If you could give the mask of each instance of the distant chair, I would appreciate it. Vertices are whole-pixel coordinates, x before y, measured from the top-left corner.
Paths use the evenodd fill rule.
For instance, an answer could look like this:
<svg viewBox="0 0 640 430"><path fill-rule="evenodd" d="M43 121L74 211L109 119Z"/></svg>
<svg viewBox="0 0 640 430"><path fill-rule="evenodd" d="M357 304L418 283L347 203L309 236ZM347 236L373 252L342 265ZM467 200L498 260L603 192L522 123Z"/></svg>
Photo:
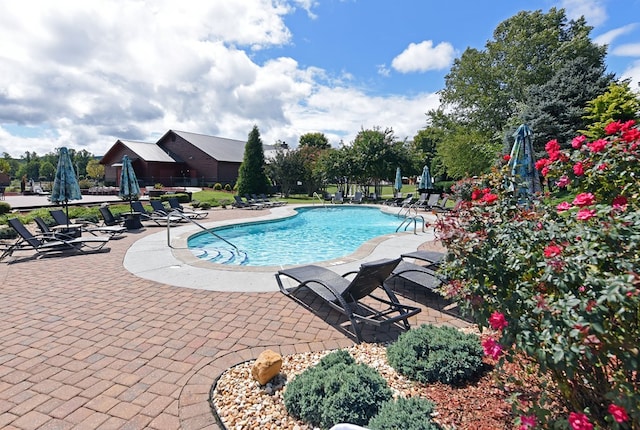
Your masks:
<svg viewBox="0 0 640 430"><path fill-rule="evenodd" d="M362 192L359 191L355 193L353 198L351 199L351 203L359 204L363 202L363 196Z"/></svg>
<svg viewBox="0 0 640 430"><path fill-rule="evenodd" d="M339 191L335 193L332 199L332 203L335 204L340 204L344 203L343 193Z"/></svg>
<svg viewBox="0 0 640 430"><path fill-rule="evenodd" d="M168 199L169 204L171 209L176 210L188 217L198 219L207 217L209 213L207 211L187 209L181 205L177 197L173 197Z"/></svg>

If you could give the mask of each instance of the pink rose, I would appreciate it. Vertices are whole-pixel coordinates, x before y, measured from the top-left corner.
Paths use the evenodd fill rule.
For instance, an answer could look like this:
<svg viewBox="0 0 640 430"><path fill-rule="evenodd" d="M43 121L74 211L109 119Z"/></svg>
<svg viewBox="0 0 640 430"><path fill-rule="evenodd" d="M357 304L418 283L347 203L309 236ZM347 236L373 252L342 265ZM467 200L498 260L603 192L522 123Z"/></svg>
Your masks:
<svg viewBox="0 0 640 430"><path fill-rule="evenodd" d="M607 142L605 139L599 139L589 144L587 144L587 147L589 147L590 151L595 153L600 152L606 148Z"/></svg>
<svg viewBox="0 0 640 430"><path fill-rule="evenodd" d="M483 350L486 355L494 359L498 359L502 351L502 347L492 338L488 338L484 340L483 339L482 344Z"/></svg>
<svg viewBox="0 0 640 430"><path fill-rule="evenodd" d="M592 430L593 426L590 422L588 418L585 414L575 412L571 412L569 416L569 422L572 430Z"/></svg>
<svg viewBox="0 0 640 430"><path fill-rule="evenodd" d="M591 193L580 193L574 198L573 203L575 205L581 207L587 206L591 205L595 203L595 196Z"/></svg>
<svg viewBox="0 0 640 430"><path fill-rule="evenodd" d="M584 221L588 220L596 216L596 211L591 209L586 209L586 208L579 210L575 217L579 220Z"/></svg>
<svg viewBox="0 0 640 430"><path fill-rule="evenodd" d="M561 188L565 188L570 182L569 178L565 175L563 175L556 183L557 186Z"/></svg>
<svg viewBox="0 0 640 430"><path fill-rule="evenodd" d="M560 151L560 146L557 140L553 138L553 140L548 141L546 145L545 144L545 149L549 154L556 153Z"/></svg>
<svg viewBox="0 0 640 430"><path fill-rule="evenodd" d="M519 429L520 430L526 430L530 429L535 428L536 424L537 424L535 416L531 415L529 416L520 416L520 421L521 425Z"/></svg>
<svg viewBox="0 0 640 430"><path fill-rule="evenodd" d="M621 130L622 125L619 121L615 121L610 123L606 125L604 130L607 135L610 135L615 134Z"/></svg>
<svg viewBox="0 0 640 430"><path fill-rule="evenodd" d="M586 140L586 136L582 135L575 137L572 141L571 146L572 144L572 148L577 149L581 148L584 143Z"/></svg>
<svg viewBox="0 0 640 430"><path fill-rule="evenodd" d="M612 206L614 210L621 211L625 211L627 207L628 201L626 197L624 196L618 196L613 199Z"/></svg>
<svg viewBox="0 0 640 430"><path fill-rule="evenodd" d="M505 318L504 314L497 311L493 312L489 319L489 323L491 327L495 330L501 330L507 327L508 323Z"/></svg>
<svg viewBox="0 0 640 430"><path fill-rule="evenodd" d="M572 205L568 202L562 202L556 206L556 208L558 212L562 212L568 210L572 208Z"/></svg>
<svg viewBox="0 0 640 430"><path fill-rule="evenodd" d="M582 163L580 161L573 166L573 171L576 176L582 176L584 173L584 167Z"/></svg>

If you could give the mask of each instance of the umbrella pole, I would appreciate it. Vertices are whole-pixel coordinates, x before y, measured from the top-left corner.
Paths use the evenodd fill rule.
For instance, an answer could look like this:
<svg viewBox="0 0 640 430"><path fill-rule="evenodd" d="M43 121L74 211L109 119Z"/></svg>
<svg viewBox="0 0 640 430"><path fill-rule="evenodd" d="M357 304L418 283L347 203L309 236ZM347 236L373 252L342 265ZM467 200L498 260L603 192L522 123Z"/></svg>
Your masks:
<svg viewBox="0 0 640 430"><path fill-rule="evenodd" d="M68 204L68 200L65 200L66 217L67 219L67 228L69 228L69 215Z"/></svg>

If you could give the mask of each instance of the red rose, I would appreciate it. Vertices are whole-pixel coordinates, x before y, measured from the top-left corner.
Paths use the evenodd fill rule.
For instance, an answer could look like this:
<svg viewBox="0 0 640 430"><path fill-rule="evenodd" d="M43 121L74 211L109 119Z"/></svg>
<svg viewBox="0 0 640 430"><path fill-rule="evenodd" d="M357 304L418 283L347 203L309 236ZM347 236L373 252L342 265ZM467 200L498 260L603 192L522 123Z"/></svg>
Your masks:
<svg viewBox="0 0 640 430"><path fill-rule="evenodd" d="M563 250L564 249L560 246L553 244L547 246L544 250L544 254L545 258L552 258L557 256L561 254Z"/></svg>
<svg viewBox="0 0 640 430"><path fill-rule="evenodd" d="M589 148L591 152L596 152L594 153L601 152L605 148L608 142L604 139L599 139L586 145L589 147Z"/></svg>
<svg viewBox="0 0 640 430"><path fill-rule="evenodd" d="M621 423L626 422L629 418L627 413L624 407L613 404L612 404L608 407L608 411L613 417L616 422Z"/></svg>
<svg viewBox="0 0 640 430"><path fill-rule="evenodd" d="M582 163L581 162L577 162L573 167L574 174L577 176L582 176L584 173L584 167Z"/></svg>
<svg viewBox="0 0 640 430"><path fill-rule="evenodd" d="M490 204L491 203L495 202L498 198L498 196L494 194L490 193L486 193L488 194L484 194L484 195L482 198L483 201Z"/></svg>
<svg viewBox="0 0 640 430"><path fill-rule="evenodd" d="M612 122L606 125L604 130L607 135L610 135L615 134L621 130L622 124L618 121L614 122Z"/></svg>
<svg viewBox="0 0 640 430"><path fill-rule="evenodd" d="M503 160L508 162L509 160L510 162L511 156L509 154L505 154L504 156L503 154Z"/></svg>
<svg viewBox="0 0 640 430"><path fill-rule="evenodd" d="M489 321L490 326L495 330L501 330L505 328L508 324L504 315L504 314L496 311L490 316Z"/></svg>
<svg viewBox="0 0 640 430"><path fill-rule="evenodd" d="M582 135L581 135L579 136L578 136L573 139L571 144L574 149L578 149L582 147L583 143L586 141L586 136Z"/></svg>
<svg viewBox="0 0 640 430"><path fill-rule="evenodd" d="M488 338L484 340L483 339L482 344L483 350L486 355L494 359L498 359L502 351L502 347L492 338Z"/></svg>

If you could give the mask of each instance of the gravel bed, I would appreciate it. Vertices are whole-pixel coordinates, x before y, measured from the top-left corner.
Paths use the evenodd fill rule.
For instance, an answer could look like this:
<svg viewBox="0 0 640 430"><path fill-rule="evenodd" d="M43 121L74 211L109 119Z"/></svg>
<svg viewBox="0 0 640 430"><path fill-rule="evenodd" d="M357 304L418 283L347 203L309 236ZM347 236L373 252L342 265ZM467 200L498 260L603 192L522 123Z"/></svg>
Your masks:
<svg viewBox="0 0 640 430"><path fill-rule="evenodd" d="M270 429L297 430L313 430L313 427L288 415L284 405L282 389L275 389L269 384L262 386L251 377L251 367L255 361L249 361L228 369L218 380L213 393L213 404L221 421L228 430ZM387 364L385 345L363 343L347 349L358 363L364 363L376 369L388 382L395 394L403 393L409 396L415 384L396 372L392 367ZM310 366L316 365L329 351L313 353L302 353L284 357L281 372L289 381ZM272 389L274 394L268 394Z"/></svg>

